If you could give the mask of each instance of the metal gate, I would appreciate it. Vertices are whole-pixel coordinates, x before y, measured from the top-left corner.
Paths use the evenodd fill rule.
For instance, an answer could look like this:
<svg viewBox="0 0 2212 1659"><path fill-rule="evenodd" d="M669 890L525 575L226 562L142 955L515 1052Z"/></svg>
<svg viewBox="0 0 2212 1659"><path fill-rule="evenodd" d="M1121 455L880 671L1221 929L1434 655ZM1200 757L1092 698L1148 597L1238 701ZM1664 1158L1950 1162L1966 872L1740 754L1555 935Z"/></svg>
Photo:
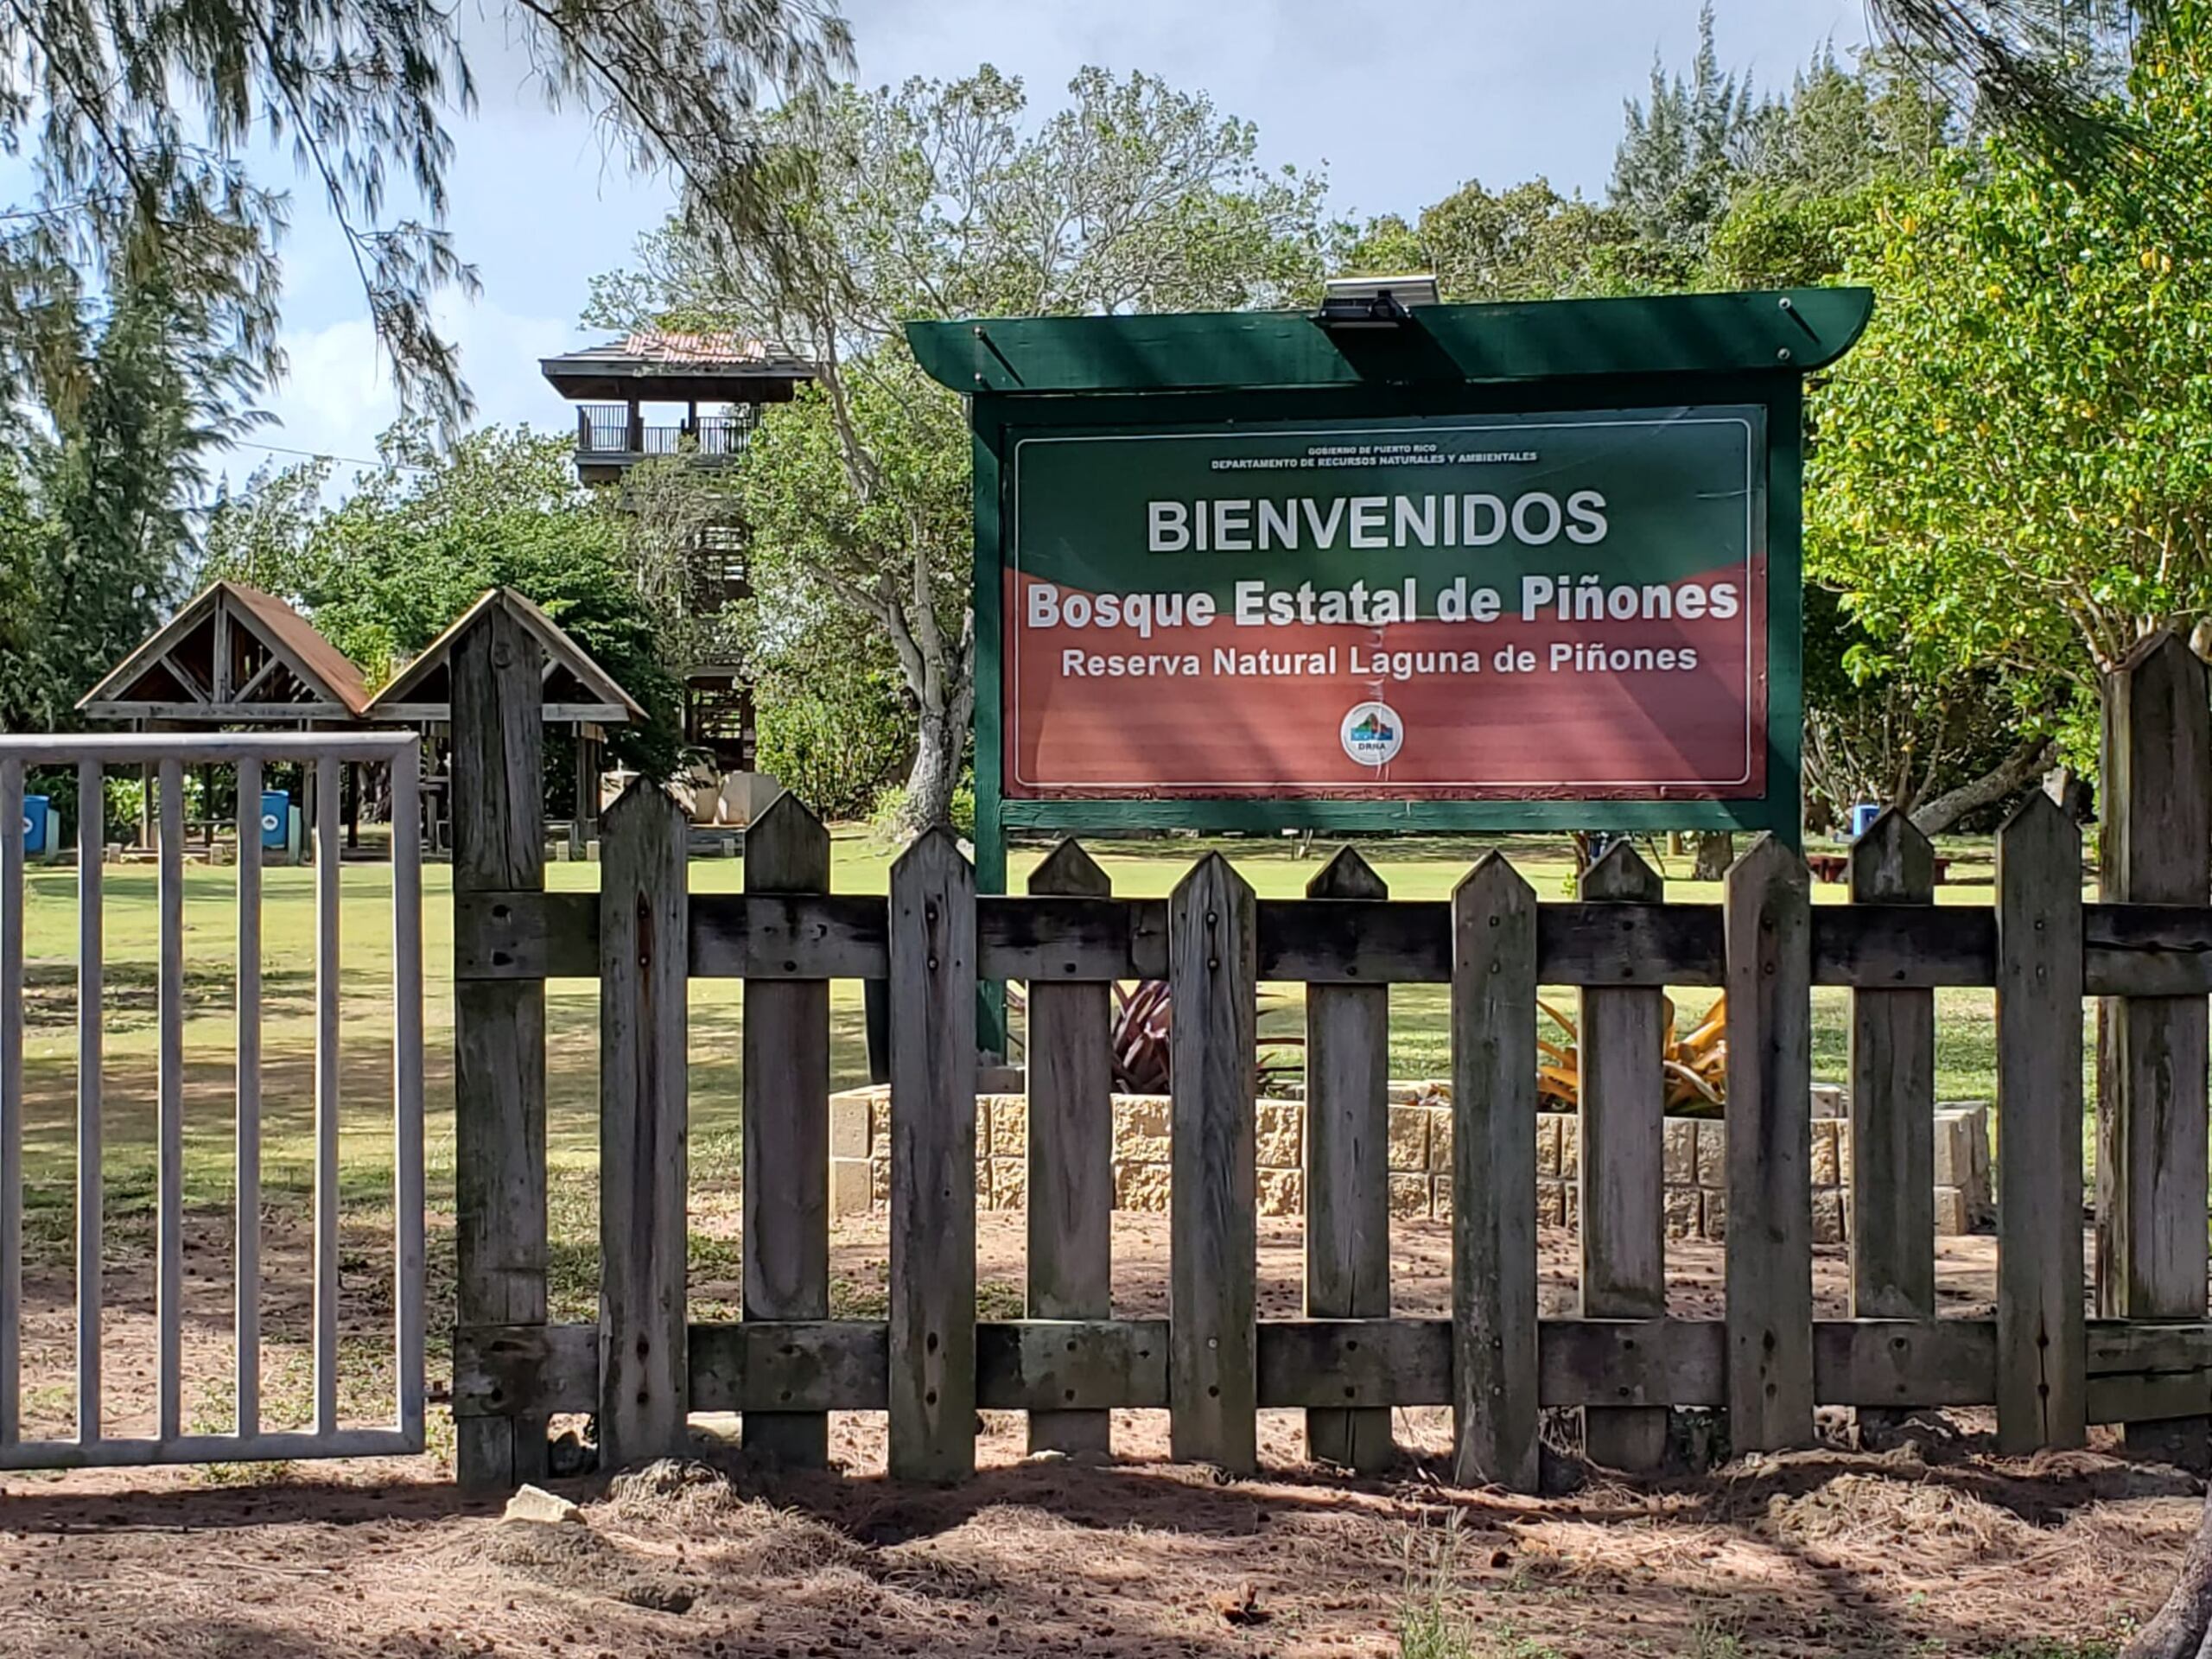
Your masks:
<svg viewBox="0 0 2212 1659"><path fill-rule="evenodd" d="M0 1470L378 1455L420 1452L424 1439L423 1019L417 738L410 732L0 736ZM152 1436L107 1438L102 1431L104 779L109 766L151 766L158 802L156 1430ZM389 766L392 808L394 1243L394 1419L386 1426L340 1427L339 1406L340 767L349 763ZM26 768L73 765L76 773L78 884L75 1438L22 1438L25 817ZM264 766L274 761L313 767L315 887L313 1237L313 1428L267 1433L261 1428L262 810ZM186 1433L183 1422L185 767L234 766L238 790L235 1300L236 1393L232 1433Z"/></svg>

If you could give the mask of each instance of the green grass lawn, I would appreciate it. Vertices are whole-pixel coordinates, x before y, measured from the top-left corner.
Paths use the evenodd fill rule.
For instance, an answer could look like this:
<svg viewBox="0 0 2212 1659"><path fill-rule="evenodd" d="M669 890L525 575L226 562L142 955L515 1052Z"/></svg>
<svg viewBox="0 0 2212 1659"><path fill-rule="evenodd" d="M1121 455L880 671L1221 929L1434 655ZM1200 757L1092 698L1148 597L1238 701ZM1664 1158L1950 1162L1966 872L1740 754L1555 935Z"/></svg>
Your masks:
<svg viewBox="0 0 2212 1659"><path fill-rule="evenodd" d="M155 1146L156 1045L155 873L137 864L106 869L105 1156L111 1268L132 1263L150 1237ZM25 1157L30 1260L67 1262L73 1215L76 887L73 870L35 868L29 877ZM380 1259L389 1224L391 1169L390 869L363 863L343 870L342 1165L349 1246ZM303 1211L309 1198L313 1130L314 899L311 871L274 867L264 873L264 1195L271 1211ZM233 1195L234 869L193 865L187 871L186 1166L188 1205L195 1212L227 1213ZM597 993L594 982L556 981L548 986L549 1156L553 1174L556 1316L588 1319L595 1306ZM424 870L429 1188L433 1215L434 1334L447 1325L453 1167L450 868L440 864ZM740 1173L741 986L698 981L690 990L692 1179L702 1197L734 1194ZM1938 994L1938 1096L1984 1098L1993 1093L1993 1021L1988 990ZM1447 988L1415 985L1392 991L1393 1074L1436 1077L1448 1071ZM1484 847L1473 842L1414 840L1366 849L1396 898L1443 899ZM1180 839L1099 849L1120 894L1164 896L1208 843ZM1262 896L1294 897L1319 868L1321 853L1300 860L1290 845L1238 842L1223 845ZM865 1080L861 988L840 982L832 993L833 1081L840 1088ZM835 885L845 891L885 891L891 854L855 830L836 839ZM1847 993L1815 991L1815 1073L1840 1080L1846 1070ZM1572 863L1563 842L1529 839L1508 849L1546 901L1568 897ZM1991 899L1986 847L1961 847L1943 903L1987 904ZM738 891L743 867L737 860L701 860L690 866L695 892ZM1298 987L1271 991L1262 1034L1297 1031L1303 1015ZM594 887L596 864L553 863L547 881L556 890ZM727 1241L697 1236L700 1265L726 1277ZM1717 902L1719 886L1675 880L1669 898ZM1678 997L1678 1019L1694 1020L1714 994L1691 988ZM1020 849L1012 861L1016 890L1043 849ZM1841 887L1815 886L1818 902L1840 902Z"/></svg>

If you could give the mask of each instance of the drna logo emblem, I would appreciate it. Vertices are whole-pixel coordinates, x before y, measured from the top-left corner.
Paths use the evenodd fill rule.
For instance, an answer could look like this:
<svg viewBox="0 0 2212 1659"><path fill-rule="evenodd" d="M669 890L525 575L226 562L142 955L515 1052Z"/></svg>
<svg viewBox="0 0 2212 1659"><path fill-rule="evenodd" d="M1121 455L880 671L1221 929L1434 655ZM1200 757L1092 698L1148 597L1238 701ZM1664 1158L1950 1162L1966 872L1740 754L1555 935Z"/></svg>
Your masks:
<svg viewBox="0 0 2212 1659"><path fill-rule="evenodd" d="M1380 767L1396 757L1403 744L1403 721L1388 703L1369 700L1354 705L1343 717L1339 729L1340 741L1345 753L1356 764Z"/></svg>

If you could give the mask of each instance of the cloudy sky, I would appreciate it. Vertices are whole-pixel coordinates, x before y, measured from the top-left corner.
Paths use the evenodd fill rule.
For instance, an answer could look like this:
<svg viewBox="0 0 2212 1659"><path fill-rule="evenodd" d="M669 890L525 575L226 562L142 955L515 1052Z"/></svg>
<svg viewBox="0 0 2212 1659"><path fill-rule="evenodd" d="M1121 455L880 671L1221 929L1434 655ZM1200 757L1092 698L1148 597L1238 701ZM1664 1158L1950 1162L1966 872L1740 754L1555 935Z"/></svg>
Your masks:
<svg viewBox="0 0 2212 1659"><path fill-rule="evenodd" d="M1603 194L1625 97L1643 88L1655 50L1681 67L1694 48L1698 0L1449 0L1427 6L1331 0L847 0L864 83L958 76L986 60L1027 81L1034 105L1047 103L1082 65L1146 70L1211 92L1222 110L1255 122L1267 161L1325 167L1337 213L1414 212L1472 177L1497 187L1542 173L1559 187ZM664 181L634 177L607 161L586 117L550 114L492 24L471 38L482 99L479 113L458 130L450 219L462 251L480 270L482 296L444 308L484 419L565 426L568 409L538 378L536 359L589 336L575 324L592 274L620 266L638 233L658 221L671 200ZM353 459L373 454L373 436L394 414L346 253L303 186L295 185L295 229L285 247L289 377L269 404L281 423L257 435L269 445ZM1847 50L1866 38L1862 0L1718 0L1722 57L1765 86L1779 86L1827 40ZM232 473L289 455L241 448Z"/></svg>

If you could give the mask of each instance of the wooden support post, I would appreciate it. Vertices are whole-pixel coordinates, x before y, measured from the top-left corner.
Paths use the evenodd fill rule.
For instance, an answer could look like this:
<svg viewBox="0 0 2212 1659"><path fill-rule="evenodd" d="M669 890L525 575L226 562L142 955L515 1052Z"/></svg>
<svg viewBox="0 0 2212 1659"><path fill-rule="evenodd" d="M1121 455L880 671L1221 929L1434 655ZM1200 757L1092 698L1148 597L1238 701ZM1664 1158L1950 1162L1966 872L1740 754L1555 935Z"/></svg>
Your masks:
<svg viewBox="0 0 2212 1659"><path fill-rule="evenodd" d="M1256 906L1253 889L1217 853L1203 859L1174 890L1169 910L1171 1130L1170 1408L1172 1454L1177 1460L1213 1464L1233 1474L1256 1470Z"/></svg>
<svg viewBox="0 0 2212 1659"><path fill-rule="evenodd" d="M1536 899L1530 887L1500 855L1487 855L1453 893L1451 1035L1453 1088L1453 1236L1452 1384L1456 1481L1463 1486L1494 1482L1522 1493L1535 1491L1539 1476L1535 1096Z"/></svg>
<svg viewBox="0 0 2212 1659"><path fill-rule="evenodd" d="M890 896L891 1136L888 1470L895 1479L950 1481L973 1474L976 1436L976 1010L977 989L975 874L950 830L939 828L919 837L893 867Z"/></svg>
<svg viewBox="0 0 2212 1659"><path fill-rule="evenodd" d="M459 1325L542 1325L546 1321L547 1210L543 981L457 979L455 988L456 1317ZM542 651L537 642L504 607L494 606L453 645L452 813L454 898L543 889ZM545 1478L548 1449L544 1415L467 1417L457 1422L457 1476L466 1490L493 1491Z"/></svg>
<svg viewBox="0 0 2212 1659"><path fill-rule="evenodd" d="M1723 891L1730 1061L1727 1150L1728 1213L1726 1236L1727 1376L1730 1440L1738 1452L1808 1445L1814 1432L1810 1189L1810 876L1802 861L1772 836L1762 836L1729 869Z"/></svg>
<svg viewBox="0 0 2212 1659"><path fill-rule="evenodd" d="M1027 1316L1033 1319L1104 1319L1111 1317L1112 1116L1110 985L1103 981L1060 984L1033 980L1027 990ZM1032 1452L1109 1453L1111 1412L1084 1409L1031 1412L1027 1441ZM1032 894L1109 897L1111 880L1077 842L1059 842L1028 879Z"/></svg>
<svg viewBox="0 0 2212 1659"><path fill-rule="evenodd" d="M1389 988L1377 985L1313 985L1306 998L1306 1312L1308 1318L1388 1318L1390 1309L1389 1216ZM1387 1466L1394 1454L1389 1408L1330 1408L1306 1412L1310 1456L1370 1473ZM1388 887L1356 851L1341 849L1306 887L1308 899L1385 899Z"/></svg>
<svg viewBox="0 0 2212 1659"><path fill-rule="evenodd" d="M688 1160L688 969L687 816L664 790L640 779L627 787L603 819L600 940L601 1019L600 1205L601 1266L598 1434L601 1471L683 1452L690 1387L687 1343Z"/></svg>
<svg viewBox="0 0 2212 1659"><path fill-rule="evenodd" d="M1933 1230L1934 993L1929 989L1858 988L1851 992L1850 1074L1851 1208L1847 1228L1851 1267L1851 1311L1853 1318L1928 1320L1936 1317ZM1934 862L1931 845L1904 813L1891 807L1853 842L1849 855L1850 894L1855 905L1932 905ZM1900 1414L1868 1406L1859 1410L1862 1429L1883 1427Z"/></svg>
<svg viewBox="0 0 2212 1659"><path fill-rule="evenodd" d="M1580 997L1580 1306L1585 1318L1658 1319L1666 1313L1663 1190L1665 993L1655 988L1584 988ZM1669 1413L1663 1407L1590 1408L1585 1412L1586 1455L1599 1466L1636 1471L1656 1470L1666 1458ZM1663 881L1623 838L1580 877L1582 900L1652 904L1663 899Z"/></svg>
<svg viewBox="0 0 2212 1659"><path fill-rule="evenodd" d="M2205 996L2107 998L2100 1010L2096 1285L2099 1313L2107 1318L2196 1320L2206 1317L2208 1005ZM2204 665L2177 635L2164 630L2145 639L2107 683L2101 898L2108 901L2204 906L2212 862L2212 723ZM2130 1455L2204 1470L2212 1459L2212 1422L2202 1416L2128 1423L2124 1433Z"/></svg>
<svg viewBox="0 0 2212 1659"><path fill-rule="evenodd" d="M823 1319L829 1316L829 1194L830 985L828 980L747 980L743 990L743 1317L767 1320ZM796 796L782 792L746 833L744 880L747 893L827 893L830 886L831 844L828 830ZM824 1468L829 1459L826 1414L747 1411L741 1425L746 1454L791 1468Z"/></svg>
<svg viewBox="0 0 2212 1659"><path fill-rule="evenodd" d="M1997 945L1995 1005L1998 1058L1999 1230L1997 1399L1999 1449L2008 1454L2082 1446L2086 1440L2086 1342L2083 1299L2082 1089L2082 906L2079 836L2075 827L2048 795L2037 791L2003 828L1997 842Z"/></svg>

